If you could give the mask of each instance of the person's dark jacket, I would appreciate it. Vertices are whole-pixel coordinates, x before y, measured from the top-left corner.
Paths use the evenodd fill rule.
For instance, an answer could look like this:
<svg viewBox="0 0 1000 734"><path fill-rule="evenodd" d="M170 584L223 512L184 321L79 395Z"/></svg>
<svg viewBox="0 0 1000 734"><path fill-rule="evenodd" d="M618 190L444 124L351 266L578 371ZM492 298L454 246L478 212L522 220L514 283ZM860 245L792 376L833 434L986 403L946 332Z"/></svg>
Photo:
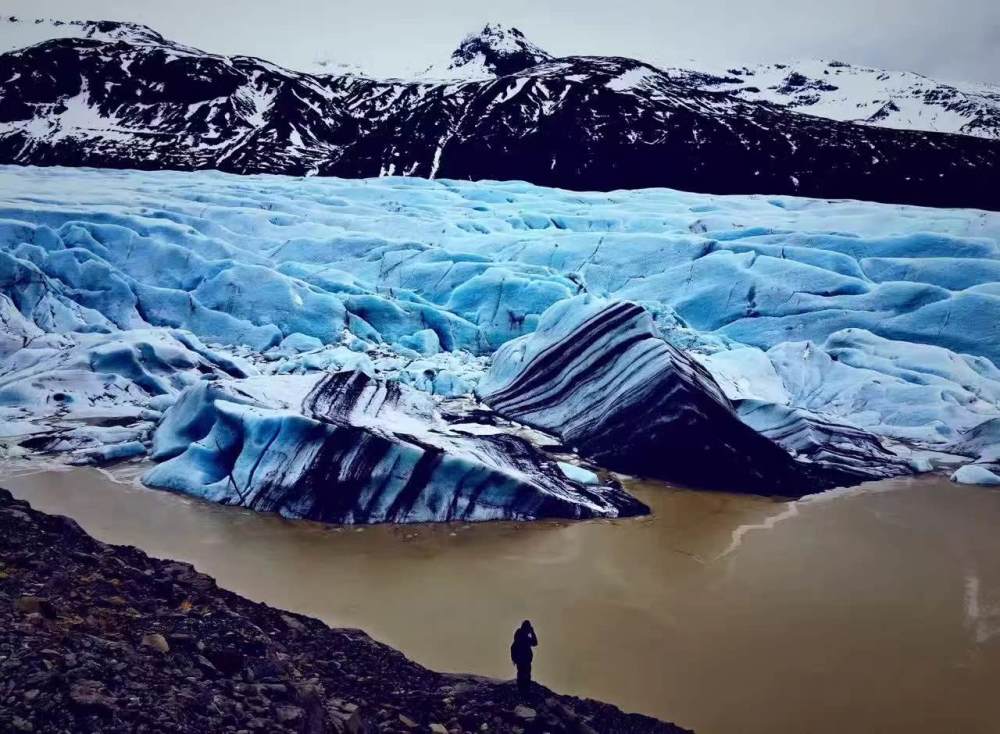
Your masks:
<svg viewBox="0 0 1000 734"><path fill-rule="evenodd" d="M516 630L511 648L511 656L512 662L516 665L530 664L533 659L533 652L532 648L538 644L537 637L532 627L522 627Z"/></svg>

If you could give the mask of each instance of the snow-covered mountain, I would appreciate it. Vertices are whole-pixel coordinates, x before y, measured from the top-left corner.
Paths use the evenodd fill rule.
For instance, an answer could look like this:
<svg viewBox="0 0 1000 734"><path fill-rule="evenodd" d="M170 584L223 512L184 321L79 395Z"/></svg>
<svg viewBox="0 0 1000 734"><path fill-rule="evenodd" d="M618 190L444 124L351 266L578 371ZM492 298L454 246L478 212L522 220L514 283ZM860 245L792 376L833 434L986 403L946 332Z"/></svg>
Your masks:
<svg viewBox="0 0 1000 734"><path fill-rule="evenodd" d="M459 80L483 80L516 73L545 62L552 60L552 56L528 40L519 29L491 23L477 33L468 34L454 51L446 64L433 65L418 76L426 79Z"/></svg>
<svg viewBox="0 0 1000 734"><path fill-rule="evenodd" d="M551 58L515 30L490 26L463 41L444 70L463 79L378 80L352 73L314 75L292 71L256 58L212 54L165 41L139 27L101 23L73 26L74 37L52 39L0 55L0 162L136 168L217 169L241 173L263 172L361 177L391 175L462 179L519 179L558 187L600 190L660 186L715 193L793 194L947 206L999 207L1000 142L971 136L895 130L824 119L710 88L704 75L688 78L627 58L586 56Z"/></svg>
<svg viewBox="0 0 1000 734"><path fill-rule="evenodd" d="M702 90L730 92L747 101L769 103L799 112L833 120L897 129L960 134L1000 140L1000 86L974 82L945 82L912 72L881 69L834 60L804 59L793 62L712 68L701 64L697 69L662 67L672 79ZM528 40L519 29L492 23L465 38L447 61L410 76L425 80L483 80L512 74L553 59L552 55ZM365 76L362 67L325 60L309 70L319 73L348 73Z"/></svg>
<svg viewBox="0 0 1000 734"><path fill-rule="evenodd" d="M368 76L363 68L359 65L339 61L334 58L323 57L316 60L310 65L308 69L301 70L318 75L325 75L340 76L345 75Z"/></svg>
<svg viewBox="0 0 1000 734"><path fill-rule="evenodd" d="M767 102L800 112L840 121L846 121L889 128L962 134L993 139L1000 139L1000 86L976 83L953 84L937 81L912 72L883 70L836 61L807 60L789 64L772 64L727 69L713 75L681 69L670 69L671 75L706 90L728 91L748 101Z"/></svg>
<svg viewBox="0 0 1000 734"><path fill-rule="evenodd" d="M136 44L172 45L165 39L158 33L145 25L133 23L112 21L65 20L51 19L23 19L13 15L0 19L0 54L55 39L64 38L88 39L107 42L116 42L120 41Z"/></svg>

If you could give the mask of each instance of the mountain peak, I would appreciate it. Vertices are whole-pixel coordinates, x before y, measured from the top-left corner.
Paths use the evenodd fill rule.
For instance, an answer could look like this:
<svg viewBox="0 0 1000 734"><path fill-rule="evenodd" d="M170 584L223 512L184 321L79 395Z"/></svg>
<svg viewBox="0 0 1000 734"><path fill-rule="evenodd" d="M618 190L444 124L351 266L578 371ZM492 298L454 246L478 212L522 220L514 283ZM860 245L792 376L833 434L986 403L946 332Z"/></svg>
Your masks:
<svg viewBox="0 0 1000 734"><path fill-rule="evenodd" d="M0 53L16 50L49 40L61 38L86 38L103 41L123 41L136 44L151 44L158 45L167 43L161 35L147 26L136 23L101 20L65 20L37 18L19 18L15 16L0 17Z"/></svg>
<svg viewBox="0 0 1000 734"><path fill-rule="evenodd" d="M528 40L518 28L495 23L488 23L480 31L467 35L452 54L448 68L451 72L460 70L479 73L490 76L500 76L517 72L551 59L552 56Z"/></svg>

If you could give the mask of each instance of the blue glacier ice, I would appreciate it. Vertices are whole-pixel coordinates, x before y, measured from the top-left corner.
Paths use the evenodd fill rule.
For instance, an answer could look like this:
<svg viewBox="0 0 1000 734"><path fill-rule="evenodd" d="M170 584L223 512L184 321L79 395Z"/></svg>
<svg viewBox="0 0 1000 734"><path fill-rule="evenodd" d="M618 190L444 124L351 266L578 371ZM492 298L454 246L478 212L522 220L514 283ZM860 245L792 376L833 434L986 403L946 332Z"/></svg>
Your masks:
<svg viewBox="0 0 1000 734"><path fill-rule="evenodd" d="M0 368L0 442L68 453L73 461L84 463L144 454L138 448L150 439L148 435L167 407L188 387L253 375L256 369L239 359L210 350L189 332L149 328L108 333L94 332L36 333L22 347L5 357Z"/></svg>
<svg viewBox="0 0 1000 734"><path fill-rule="evenodd" d="M480 398L504 417L550 432L581 454L616 471L702 487L796 495L909 472L911 467L888 449L875 436L775 400L733 400L704 365L663 338L648 311L637 304L583 295L557 303L543 314L536 332L507 342L495 354L489 371L477 386Z"/></svg>
<svg viewBox="0 0 1000 734"><path fill-rule="evenodd" d="M967 439L1000 413L1000 214L786 197L697 195L662 189L592 193L557 190L516 182L467 182L394 178L351 180L195 173L0 167L0 441L5 452L63 449L99 458L100 446L120 446L109 457L152 445L152 429L179 395L196 383L350 370L403 383L442 400L473 394L498 348L535 332L546 311L579 296L636 303L650 315L660 335L705 368L748 426L774 431L795 423L802 446L817 449L816 419L882 437L921 469L936 465L920 452L952 453L985 467L993 465L988 445Z"/></svg>
<svg viewBox="0 0 1000 734"><path fill-rule="evenodd" d="M431 396L395 382L377 380L359 371L231 381L221 388L195 385L168 412L156 437L156 456L164 460L144 476L149 485L291 517L343 523L442 521L527 520L550 517L571 518L616 517L647 513L646 507L615 486L602 486L585 470L567 473L551 461L542 460L525 439L501 433L469 433L438 419Z"/></svg>

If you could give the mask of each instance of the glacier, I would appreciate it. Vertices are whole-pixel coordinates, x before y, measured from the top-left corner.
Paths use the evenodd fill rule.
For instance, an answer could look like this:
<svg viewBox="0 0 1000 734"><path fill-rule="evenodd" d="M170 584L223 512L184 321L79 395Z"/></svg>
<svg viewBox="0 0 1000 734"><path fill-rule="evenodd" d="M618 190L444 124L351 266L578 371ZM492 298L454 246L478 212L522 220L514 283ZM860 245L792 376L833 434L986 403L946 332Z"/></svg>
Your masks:
<svg viewBox="0 0 1000 734"><path fill-rule="evenodd" d="M474 397L505 349L532 337L553 313L579 318L581 301L634 304L642 309L657 337L707 374L738 420L800 461L844 463L848 444L872 449L854 464L869 473L883 455L885 472L947 470L959 480L990 480L1000 470L996 424L1000 416L1000 213L775 196L715 196L659 189L590 193L547 188L519 182L469 182L392 177L356 180L199 172L157 172L0 166L0 452L25 458L45 453L84 463L154 453L155 445L180 397L201 385L306 378L345 371L402 384L441 405L457 400L489 413ZM553 458L577 466L587 460L563 445ZM561 427L549 427L554 436L533 443L540 464ZM698 467L684 480L697 485Z"/></svg>

